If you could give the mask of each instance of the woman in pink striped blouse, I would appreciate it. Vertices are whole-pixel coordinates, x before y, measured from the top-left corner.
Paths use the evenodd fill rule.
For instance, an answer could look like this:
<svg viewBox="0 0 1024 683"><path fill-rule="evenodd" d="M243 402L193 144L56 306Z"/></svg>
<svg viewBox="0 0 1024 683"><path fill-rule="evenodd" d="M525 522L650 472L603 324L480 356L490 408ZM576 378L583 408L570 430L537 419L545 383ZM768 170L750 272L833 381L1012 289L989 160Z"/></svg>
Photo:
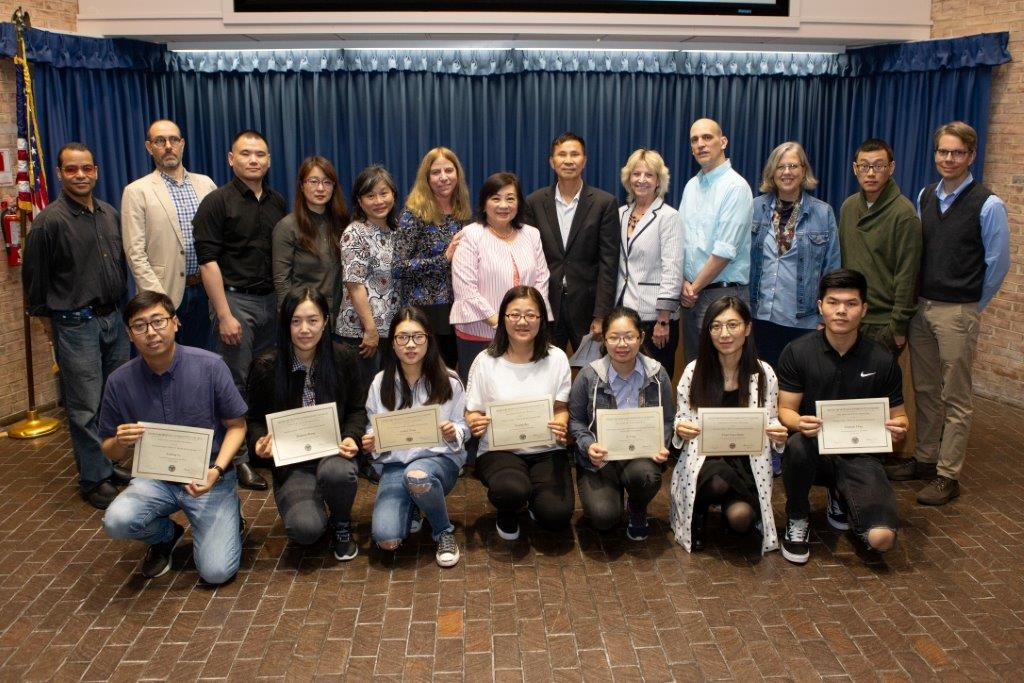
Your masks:
<svg viewBox="0 0 1024 683"><path fill-rule="evenodd" d="M498 172L487 178L480 190L475 222L462 229L463 236L452 262L454 298L449 320L456 327L459 373L465 383L474 358L493 340L500 302L507 291L514 286L533 286L540 292L547 305L549 273L544 255L539 230L522 222L525 207L518 177L510 172Z"/></svg>

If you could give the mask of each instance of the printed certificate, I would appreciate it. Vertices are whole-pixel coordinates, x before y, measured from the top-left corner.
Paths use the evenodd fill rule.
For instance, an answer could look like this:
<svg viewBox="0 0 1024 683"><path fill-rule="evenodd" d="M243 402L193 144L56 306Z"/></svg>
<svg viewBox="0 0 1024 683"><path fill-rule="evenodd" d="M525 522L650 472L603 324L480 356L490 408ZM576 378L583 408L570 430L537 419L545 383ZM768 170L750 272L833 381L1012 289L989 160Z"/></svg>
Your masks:
<svg viewBox="0 0 1024 683"><path fill-rule="evenodd" d="M336 404L332 402L323 404L289 410L266 415L268 432L273 435L272 455L276 466L288 465L338 454L341 437Z"/></svg>
<svg viewBox="0 0 1024 683"><path fill-rule="evenodd" d="M767 413L763 408L698 408L698 423L701 431L698 437L698 454L706 456L729 456L739 455L746 456L762 453L766 441Z"/></svg>
<svg viewBox="0 0 1024 683"><path fill-rule="evenodd" d="M146 429L135 446L131 476L185 484L195 481L206 482L210 464L214 431L210 429L145 422L139 422Z"/></svg>
<svg viewBox="0 0 1024 683"><path fill-rule="evenodd" d="M439 407L437 404L376 414L370 418L376 442L376 452L416 448L431 448L443 445L443 436L439 427L440 419Z"/></svg>
<svg viewBox="0 0 1024 683"><path fill-rule="evenodd" d="M596 415L597 440L608 452L605 460L618 460L644 458L650 458L657 455L664 446L664 414L661 407L646 407L631 409L597 409Z"/></svg>
<svg viewBox="0 0 1024 683"><path fill-rule="evenodd" d="M524 448L554 445L555 441L547 423L553 419L553 402L550 396L489 403L487 407L487 414L491 419L488 434L488 449L493 450L512 450Z"/></svg>
<svg viewBox="0 0 1024 683"><path fill-rule="evenodd" d="M889 402L888 397L877 398L844 400L816 401L816 415L823 421L818 436L819 453L826 454L874 453L893 452L891 434L885 427L885 423L889 418Z"/></svg>

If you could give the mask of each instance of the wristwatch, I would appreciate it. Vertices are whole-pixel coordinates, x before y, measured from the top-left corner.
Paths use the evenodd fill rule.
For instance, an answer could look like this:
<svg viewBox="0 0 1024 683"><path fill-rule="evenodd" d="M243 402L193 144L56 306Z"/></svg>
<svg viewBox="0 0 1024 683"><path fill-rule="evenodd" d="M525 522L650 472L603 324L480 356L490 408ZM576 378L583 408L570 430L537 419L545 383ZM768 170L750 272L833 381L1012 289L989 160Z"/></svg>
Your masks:
<svg viewBox="0 0 1024 683"><path fill-rule="evenodd" d="M211 469L214 469L218 471L220 477L223 477L225 473L224 469L220 466L217 464L211 465Z"/></svg>

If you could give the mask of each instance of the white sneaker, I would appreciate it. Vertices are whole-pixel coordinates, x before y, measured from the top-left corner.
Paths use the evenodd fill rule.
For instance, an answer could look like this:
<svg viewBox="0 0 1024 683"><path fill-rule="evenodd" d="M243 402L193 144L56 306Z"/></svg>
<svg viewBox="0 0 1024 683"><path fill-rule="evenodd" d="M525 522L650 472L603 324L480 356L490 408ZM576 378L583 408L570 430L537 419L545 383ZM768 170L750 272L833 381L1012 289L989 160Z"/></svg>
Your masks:
<svg viewBox="0 0 1024 683"><path fill-rule="evenodd" d="M436 552L435 556L437 564L441 567L452 567L458 563L460 558L460 550L452 532L442 532L438 540Z"/></svg>

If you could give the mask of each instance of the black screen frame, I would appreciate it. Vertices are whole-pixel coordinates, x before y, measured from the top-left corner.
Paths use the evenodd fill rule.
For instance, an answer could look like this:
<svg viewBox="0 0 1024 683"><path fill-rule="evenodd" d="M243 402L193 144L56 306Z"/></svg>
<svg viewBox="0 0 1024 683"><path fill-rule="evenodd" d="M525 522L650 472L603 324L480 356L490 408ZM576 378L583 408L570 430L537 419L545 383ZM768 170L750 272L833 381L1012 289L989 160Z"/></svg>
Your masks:
<svg viewBox="0 0 1024 683"><path fill-rule="evenodd" d="M421 0L378 0L370 4L363 0L234 0L234 9L236 13L333 12L467 11L605 13L637 13L648 14L789 17L790 0L777 0L769 4L747 2L737 3L715 2L710 3L681 0L670 2L653 2L644 0L578 0L574 2L566 0L543 1L539 0L434 0L428 3Z"/></svg>

